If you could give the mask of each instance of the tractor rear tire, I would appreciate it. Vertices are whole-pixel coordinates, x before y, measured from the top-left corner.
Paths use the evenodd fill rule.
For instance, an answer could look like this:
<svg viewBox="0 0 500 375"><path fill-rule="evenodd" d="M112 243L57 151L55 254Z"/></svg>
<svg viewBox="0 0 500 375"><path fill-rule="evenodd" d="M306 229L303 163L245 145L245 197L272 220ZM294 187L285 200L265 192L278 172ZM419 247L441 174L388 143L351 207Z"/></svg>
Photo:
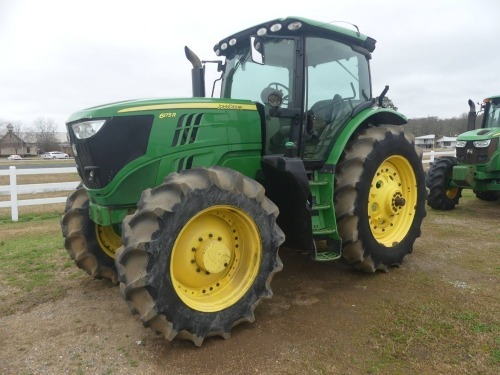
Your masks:
<svg viewBox="0 0 500 375"><path fill-rule="evenodd" d="M93 222L89 216L89 199L86 190L80 186L68 198L66 204L65 212L61 220L61 226L64 239L64 245L69 254L78 267L96 279L108 279L116 285L118 281L113 255L116 250L121 244L120 238L112 226L101 226Z"/></svg>
<svg viewBox="0 0 500 375"><path fill-rule="evenodd" d="M206 337L214 336L229 337L232 327L244 321L253 322L255 308L263 298L270 298L272 294L270 284L274 274L282 269L282 263L278 255L278 249L285 237L276 223L278 209L265 195L264 188L257 182L235 171L219 167L189 169L167 176L161 186L143 191L136 213L126 217L123 223L123 247L118 250L115 262L118 270L121 291L132 312L139 314L143 325L163 334L170 341L177 337L190 340L197 346L201 346Z"/></svg>
<svg viewBox="0 0 500 375"><path fill-rule="evenodd" d="M420 227L425 214L425 197L424 174L421 160L422 152L416 149L413 136L405 134L399 126L386 125L367 129L354 136L347 146L337 166L335 197L335 206L339 233L343 242L342 254L344 259L355 268L366 272L387 271L390 266L397 266L401 264L405 255L412 252L414 242L420 235Z"/></svg>
<svg viewBox="0 0 500 375"><path fill-rule="evenodd" d="M429 190L429 193L427 199L427 203L431 208L439 210L451 210L458 204L461 194L462 189L458 187L449 187L452 176L453 167L457 165L457 159L454 157L443 157L436 160L429 168L426 179L426 185Z"/></svg>

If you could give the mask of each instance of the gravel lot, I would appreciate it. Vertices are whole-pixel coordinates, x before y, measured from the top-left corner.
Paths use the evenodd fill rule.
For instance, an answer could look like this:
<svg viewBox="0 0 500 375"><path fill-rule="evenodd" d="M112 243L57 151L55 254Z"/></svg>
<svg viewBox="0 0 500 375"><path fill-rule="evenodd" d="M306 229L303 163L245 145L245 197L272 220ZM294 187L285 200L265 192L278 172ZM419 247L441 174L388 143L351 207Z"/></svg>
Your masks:
<svg viewBox="0 0 500 375"><path fill-rule="evenodd" d="M274 299L264 301L256 310L256 323L237 326L228 341L217 337L206 339L201 348L196 348L191 342L175 340L171 344L142 326L137 316L131 315L116 286L104 281L93 280L79 270L69 269L57 279L61 284L62 292L33 307L21 302L12 306L12 313L0 317L0 374L9 374L352 374L500 374L500 264L498 255L500 240L500 202L484 202L471 198L464 201L452 212L430 212L424 221L421 238L417 240L413 254L407 256L402 266L387 273L360 274L339 262L316 263L288 249L279 250L285 269L274 277L273 285Z"/></svg>

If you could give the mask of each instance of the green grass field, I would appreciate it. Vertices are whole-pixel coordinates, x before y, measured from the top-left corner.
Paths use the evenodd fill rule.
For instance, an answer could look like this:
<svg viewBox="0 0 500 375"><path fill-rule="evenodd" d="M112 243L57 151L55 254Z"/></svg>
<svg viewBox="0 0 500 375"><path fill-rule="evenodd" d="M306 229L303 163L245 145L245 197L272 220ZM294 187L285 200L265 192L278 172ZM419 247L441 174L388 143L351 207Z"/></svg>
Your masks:
<svg viewBox="0 0 500 375"><path fill-rule="evenodd" d="M65 279L74 277L80 274L62 246L62 237L59 222L60 213L55 211L46 213L24 214L18 223L10 222L10 216L0 216L0 316L28 309L45 301L60 297L64 294Z"/></svg>

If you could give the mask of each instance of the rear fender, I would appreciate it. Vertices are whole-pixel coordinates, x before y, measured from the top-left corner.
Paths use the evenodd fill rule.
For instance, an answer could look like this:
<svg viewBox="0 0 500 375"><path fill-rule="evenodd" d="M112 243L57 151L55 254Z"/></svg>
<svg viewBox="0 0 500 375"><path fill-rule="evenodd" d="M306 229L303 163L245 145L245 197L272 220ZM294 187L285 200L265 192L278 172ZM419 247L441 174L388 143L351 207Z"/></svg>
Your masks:
<svg viewBox="0 0 500 375"><path fill-rule="evenodd" d="M403 125L408 122L406 117L399 112L386 108L379 108L375 109L371 108L363 111L358 114L349 121L339 135L331 152L327 159L326 164L336 165L338 162L348 142L354 134L370 126L378 126L384 124L399 125Z"/></svg>

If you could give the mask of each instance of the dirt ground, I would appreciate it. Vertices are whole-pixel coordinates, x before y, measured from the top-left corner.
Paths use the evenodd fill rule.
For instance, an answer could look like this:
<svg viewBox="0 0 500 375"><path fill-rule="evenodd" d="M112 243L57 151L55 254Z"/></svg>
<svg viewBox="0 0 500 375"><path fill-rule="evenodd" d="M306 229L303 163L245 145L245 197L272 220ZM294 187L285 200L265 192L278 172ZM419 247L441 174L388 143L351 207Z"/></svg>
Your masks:
<svg viewBox="0 0 500 375"><path fill-rule="evenodd" d="M338 262L316 263L288 249L280 249L284 270L276 275L272 284L274 298L265 301L256 309L256 323L241 325L233 329L230 339L208 338L200 349L188 341L175 340L170 343L142 326L138 317L131 314L117 287L106 281L94 280L84 274L67 281L61 297L27 310L0 317L0 374L330 374L500 374L500 339L499 335L500 307L500 264L498 255L500 240L500 202L490 203L472 199L462 203L452 212L431 212L424 221L421 238L417 240L413 253L407 256L402 266L387 273L361 274Z"/></svg>

